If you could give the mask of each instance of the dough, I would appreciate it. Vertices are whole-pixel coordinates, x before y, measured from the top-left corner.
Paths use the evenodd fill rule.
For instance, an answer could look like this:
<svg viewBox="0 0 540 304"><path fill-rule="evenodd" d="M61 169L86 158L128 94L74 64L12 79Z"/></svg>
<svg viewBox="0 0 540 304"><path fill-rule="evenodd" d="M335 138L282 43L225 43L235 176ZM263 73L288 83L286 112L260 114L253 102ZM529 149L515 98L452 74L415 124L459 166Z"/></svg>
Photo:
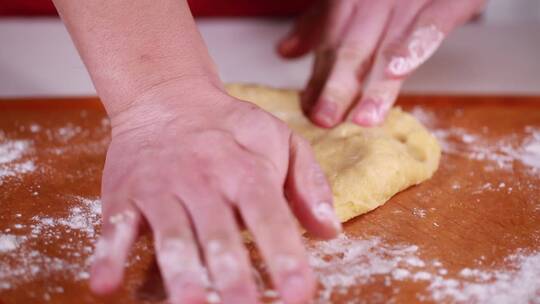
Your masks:
<svg viewBox="0 0 540 304"><path fill-rule="evenodd" d="M339 218L343 222L374 209L383 204L395 194L409 187L420 183L431 177L438 167L441 151L436 139L412 116L404 112L399 108L392 108L385 123L381 127L365 128L346 122L332 129L325 129L314 126L301 112L298 91L275 89L253 85L232 84L227 86L229 93L237 98L254 103L284 121L296 132L310 141L318 160L332 187L335 208Z"/></svg>

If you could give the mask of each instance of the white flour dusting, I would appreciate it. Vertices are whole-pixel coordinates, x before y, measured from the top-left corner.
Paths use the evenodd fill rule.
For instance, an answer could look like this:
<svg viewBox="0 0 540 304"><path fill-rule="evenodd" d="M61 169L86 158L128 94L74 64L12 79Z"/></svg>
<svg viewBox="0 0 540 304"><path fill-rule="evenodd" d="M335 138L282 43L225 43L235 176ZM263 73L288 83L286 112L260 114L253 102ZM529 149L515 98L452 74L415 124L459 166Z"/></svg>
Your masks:
<svg viewBox="0 0 540 304"><path fill-rule="evenodd" d="M31 123L33 124L30 124L29 129L32 133L36 133L40 132L42 128L39 124L35 123Z"/></svg>
<svg viewBox="0 0 540 304"><path fill-rule="evenodd" d="M78 199L83 205L79 207L73 207L70 209L70 213L68 217L64 219L58 219L58 224L63 225L68 229L78 230L82 232L86 233L87 237L91 238L95 238L95 226L99 225L101 218L101 202L98 200L93 200L79 197Z"/></svg>
<svg viewBox="0 0 540 304"><path fill-rule="evenodd" d="M14 235L8 234L0 234L0 253L6 253L17 249L20 243L24 241L23 237L19 237Z"/></svg>
<svg viewBox="0 0 540 304"><path fill-rule="evenodd" d="M55 133L55 137L60 140L64 142L66 142L81 133L82 129L80 126L76 126L71 123L69 123L63 127L57 129Z"/></svg>
<svg viewBox="0 0 540 304"><path fill-rule="evenodd" d="M362 240L355 240L343 234L331 241L321 241L309 246L310 264L317 273L322 287L319 296L319 303L328 303L334 293L341 294L346 294L351 287L371 282L377 274L387 276L388 280L403 280L411 277L411 270L426 265L415 255L419 248L415 245L387 246L380 238L373 238Z"/></svg>
<svg viewBox="0 0 540 304"><path fill-rule="evenodd" d="M25 140L16 140L14 141L10 141L4 142L0 144L0 164L8 163L18 159L27 151L30 145L30 142Z"/></svg>
<svg viewBox="0 0 540 304"><path fill-rule="evenodd" d="M76 196L69 198L71 207L67 215L54 218L47 216L34 216L30 225L13 224L13 229L6 229L8 231L20 233L20 235L10 234L0 234L0 253L2 257L0 261L0 290L13 288L20 284L32 281L41 277L47 277L55 273L65 276L74 281L89 279L90 256L97 236L95 232L101 221L101 204L99 200ZM63 259L33 249L41 246L34 245L38 243L51 244L60 242L58 240L64 240L61 247Z"/></svg>
<svg viewBox="0 0 540 304"><path fill-rule="evenodd" d="M420 122L428 127L432 127L437 121L438 120L436 114L431 111L429 111L424 108L420 106L414 106L410 111L411 114L420 121Z"/></svg>
<svg viewBox="0 0 540 304"><path fill-rule="evenodd" d="M417 217L421 218L425 218L427 214L427 211L425 209L414 207L412 210L412 214Z"/></svg>
<svg viewBox="0 0 540 304"><path fill-rule="evenodd" d="M540 303L540 253L529 254L521 252L517 252L507 257L505 261L509 264L511 269L503 270L486 270L465 268L459 272L460 281L446 278L443 276L436 276L430 281L430 285L428 289L431 293L431 298L437 301L449 300L461 302L496 303Z"/></svg>
<svg viewBox="0 0 540 304"><path fill-rule="evenodd" d="M28 153L32 146L31 142L26 140L9 140L0 143L0 185L2 185L4 180L9 177L15 177L19 178L23 175L32 172L36 170L36 166L33 160L23 160L24 155Z"/></svg>
<svg viewBox="0 0 540 304"><path fill-rule="evenodd" d="M525 141L522 150L521 157L521 161L526 165L540 169L540 129L536 129L532 127L525 127L525 131L530 134L529 138Z"/></svg>
<svg viewBox="0 0 540 304"><path fill-rule="evenodd" d="M457 155L465 157L472 160L484 161L488 161L496 165L497 169L510 170L514 169L514 162L517 161L528 167L532 173L536 173L540 172L540 128L527 125L524 129L525 138L521 140L516 134L511 134L499 137L496 141L487 139L482 135L489 134L489 129L486 127L481 128L478 132L474 133L461 128L454 127L446 129L433 128L436 120L435 114L423 108L417 106L412 109L411 114L428 126L431 126L433 134L436 136L444 152L451 155ZM493 170L494 168L486 167L486 170Z"/></svg>
<svg viewBox="0 0 540 304"><path fill-rule="evenodd" d="M462 302L501 303L526 303L540 296L540 252L531 253L517 252L507 257L505 261L510 265L510 269L500 270L486 270L482 267L482 257L477 262L479 268L464 268L459 273L450 274L439 260L427 261L421 259L418 246L412 245L388 245L381 238L353 239L343 234L335 240L317 242L309 245L310 264L317 272L322 288L318 295L317 303L330 303L334 295L355 293L353 287L363 284L368 284L383 275L385 284L392 287L392 281L417 281L426 282L429 287L425 293L418 295L418 300ZM400 290L396 288L393 294L398 294Z"/></svg>

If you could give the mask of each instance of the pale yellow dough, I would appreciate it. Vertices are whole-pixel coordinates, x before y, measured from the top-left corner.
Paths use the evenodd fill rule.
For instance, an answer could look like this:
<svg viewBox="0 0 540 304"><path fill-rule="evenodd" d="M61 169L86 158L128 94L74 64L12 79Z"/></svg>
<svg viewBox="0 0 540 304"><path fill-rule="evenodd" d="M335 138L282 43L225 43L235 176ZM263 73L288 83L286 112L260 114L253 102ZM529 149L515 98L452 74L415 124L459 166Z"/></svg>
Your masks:
<svg viewBox="0 0 540 304"><path fill-rule="evenodd" d="M342 222L372 210L388 201L393 195L413 185L419 184L432 176L439 164L441 150L434 136L429 133L423 125L412 116L397 108L391 110L384 124L380 127L364 128L348 122L342 124L332 129L325 129L314 126L301 112L298 91L274 89L262 86L234 84L226 86L229 93L237 98L254 103L284 121L296 132L309 140L315 152L316 156L332 187L336 212Z"/></svg>

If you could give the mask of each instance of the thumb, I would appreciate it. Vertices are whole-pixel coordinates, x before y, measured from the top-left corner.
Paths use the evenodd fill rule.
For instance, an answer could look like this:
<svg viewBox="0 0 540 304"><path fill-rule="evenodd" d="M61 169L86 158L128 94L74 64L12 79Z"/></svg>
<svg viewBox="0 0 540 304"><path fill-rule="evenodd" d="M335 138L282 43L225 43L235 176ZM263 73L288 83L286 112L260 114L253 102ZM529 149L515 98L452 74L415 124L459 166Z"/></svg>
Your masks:
<svg viewBox="0 0 540 304"><path fill-rule="evenodd" d="M328 238L335 237L341 230L341 224L334 211L332 201L332 193L324 174L317 162L309 144L306 140L297 135L293 134L291 137L291 153L289 169L285 190L292 210L299 221L307 230L315 236L323 238Z"/></svg>

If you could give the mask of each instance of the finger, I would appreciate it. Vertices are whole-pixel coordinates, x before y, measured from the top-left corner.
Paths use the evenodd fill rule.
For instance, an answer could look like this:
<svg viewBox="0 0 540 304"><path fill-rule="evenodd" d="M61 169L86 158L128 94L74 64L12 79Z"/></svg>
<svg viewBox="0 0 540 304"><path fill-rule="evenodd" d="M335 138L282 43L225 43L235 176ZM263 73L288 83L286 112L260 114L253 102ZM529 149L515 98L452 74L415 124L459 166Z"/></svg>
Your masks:
<svg viewBox="0 0 540 304"><path fill-rule="evenodd" d="M175 303L205 303L206 299L204 269L202 265L188 215L179 200L172 195L165 194L157 187L149 184L158 184L154 179L153 182L143 186L137 191L136 202L146 218L153 233L157 261L167 290L170 302Z"/></svg>
<svg viewBox="0 0 540 304"><path fill-rule="evenodd" d="M332 193L327 180L322 170L318 164L308 142L294 133L291 137L291 156L288 175L286 183L286 192L292 209L295 215L307 230L314 235L323 238L331 238L336 236L341 230L341 225L339 220L333 210Z"/></svg>
<svg viewBox="0 0 540 304"><path fill-rule="evenodd" d="M382 40L369 76L369 81L365 86L361 100L351 111L350 116L352 121L362 126L374 126L382 123L388 112L396 100L403 83L401 79L389 78L385 71L389 63L387 53L402 41L402 37L406 36L407 30L424 7L430 2L426 0L412 0L405 2L397 2L393 8L393 14L387 25L387 29Z"/></svg>
<svg viewBox="0 0 540 304"><path fill-rule="evenodd" d="M472 17L478 10L482 6L484 1L471 1L461 0L457 1L439 0L434 0L424 7L416 19L408 33L408 37L401 43L388 49L384 57L388 62L386 68L387 75L390 77L402 78L406 76L416 69L428 59L429 59L440 45L445 37L457 26L463 23Z"/></svg>
<svg viewBox="0 0 540 304"><path fill-rule="evenodd" d="M310 118L317 124L324 127L332 127L341 122L345 114L359 93L361 86L361 79L365 73L373 53L385 28L391 9L389 1L361 1L356 7L347 28L342 41L335 51L335 61L318 99L310 114Z"/></svg>
<svg viewBox="0 0 540 304"><path fill-rule="evenodd" d="M408 12L393 19L376 59L369 83L366 87L362 99L351 113L352 120L361 126L373 126L382 123L391 107L397 98L404 78L426 61L440 45L446 35L456 26L462 23L477 11L482 1L453 1L438 0L429 2L415 2L419 8L408 7L404 12Z"/></svg>
<svg viewBox="0 0 540 304"><path fill-rule="evenodd" d="M327 78L334 60L334 56L332 50L336 48L339 44L354 10L355 1L328 1L328 12L325 21L320 44L318 47L311 77L306 87L305 92L302 97L302 106L306 114L319 96L323 85Z"/></svg>
<svg viewBox="0 0 540 304"><path fill-rule="evenodd" d="M129 200L129 190L130 182L129 178L131 171L126 168L132 167L129 159L114 157L119 154L115 147L123 146L114 140L108 149L102 181L101 201L102 217L101 234L92 257L93 261L91 269L90 287L92 291L98 294L104 294L111 293L119 287L123 279L125 265L132 246L138 236L141 217L140 213Z"/></svg>
<svg viewBox="0 0 540 304"><path fill-rule="evenodd" d="M282 298L285 303L305 303L312 297L315 285L314 278L306 258L306 254L301 241L299 232L282 192L282 185L268 174L259 174L252 179L238 198L240 213L244 221L251 232L268 266L274 284L280 292Z"/></svg>
<svg viewBox="0 0 540 304"><path fill-rule="evenodd" d="M384 120L387 114L396 100L402 85L402 80L393 80L377 78L373 78L371 82L367 84L360 102L355 106L350 115L353 122L361 126L368 127L376 126L384 122Z"/></svg>
<svg viewBox="0 0 540 304"><path fill-rule="evenodd" d="M308 115L314 103L320 94L323 86L327 78L333 63L332 54L327 51L317 51L314 62L312 70L311 76L305 89L301 95L301 106L304 113Z"/></svg>
<svg viewBox="0 0 540 304"><path fill-rule="evenodd" d="M325 21L325 13L328 11L326 7L328 3L327 1L318 1L317 4L313 5L308 11L301 16L294 26L291 32L286 35L278 44L278 53L285 58L296 58L304 55L309 52L319 43L322 29L323 29Z"/></svg>
<svg viewBox="0 0 540 304"><path fill-rule="evenodd" d="M256 303L258 297L247 253L242 241L240 232L237 226L234 213L230 206L217 195L213 195L206 189L202 189L195 195L190 195L189 199L183 193L183 199L190 202L186 204L192 216L200 244L215 287L220 294L223 303Z"/></svg>
<svg viewBox="0 0 540 304"><path fill-rule="evenodd" d="M102 199L103 213L102 234L96 245L91 272L91 279L90 284L92 291L98 294L104 294L111 293L119 287L123 279L125 265L131 248L138 234L138 230L140 219L140 214L136 208L130 203L126 201L127 196L122 197L121 195L108 196L103 195Z"/></svg>

